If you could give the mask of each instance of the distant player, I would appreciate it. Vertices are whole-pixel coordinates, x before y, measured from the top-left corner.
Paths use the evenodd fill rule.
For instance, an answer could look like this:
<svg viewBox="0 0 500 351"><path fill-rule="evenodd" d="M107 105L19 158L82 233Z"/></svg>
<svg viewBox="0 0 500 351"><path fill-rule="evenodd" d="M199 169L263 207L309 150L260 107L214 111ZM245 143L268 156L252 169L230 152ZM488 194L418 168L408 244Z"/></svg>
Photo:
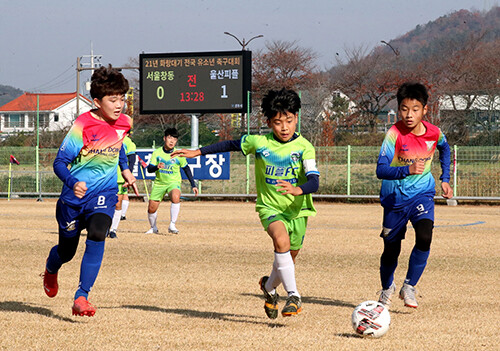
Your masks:
<svg viewBox="0 0 500 351"><path fill-rule="evenodd" d="M147 170L151 173L155 172L156 176L153 185L148 206L148 219L150 224L150 228L145 234L159 233L157 225L157 211L161 202L167 193L171 202L170 213L170 222L167 233L178 234L179 230L176 227L176 223L180 210L181 184L182 179L180 169L184 171L191 185L193 193L198 196L198 189L186 160L182 157L176 158L171 158L178 140L178 131L174 128L166 128L164 135L164 146L153 151Z"/></svg>
<svg viewBox="0 0 500 351"><path fill-rule="evenodd" d="M121 174L121 170L119 166L117 169L118 195L118 201L116 205L115 212L112 220L112 224L109 232L108 237L113 238L117 238L117 232L120 220L126 220L126 212L128 208L129 204L128 188L123 186L125 181ZM135 164L136 156L136 145L130 138L128 134L124 139L122 144L127 157L128 167L132 173Z"/></svg>
<svg viewBox="0 0 500 351"><path fill-rule="evenodd" d="M246 155L255 153L255 171L257 194L256 210L259 214L262 225L272 239L274 248L274 263L270 276L263 276L259 283L265 299L264 309L268 317L273 319L278 317L278 294L275 289L282 283L288 295L282 314L284 316L296 315L302 311L301 297L296 286L295 273L295 259L302 246L305 235L308 217L315 216L316 211L313 205L311 193L316 192L319 186L319 173L316 166L314 146L296 131L298 120L298 112L301 106L300 97L292 90L283 89L278 91L270 90L264 97L261 105L263 113L272 132L266 135L244 135L240 140L226 141L207 146L197 150L181 150L174 152L174 156L195 157L202 155L228 151L241 151Z"/></svg>
<svg viewBox="0 0 500 351"><path fill-rule="evenodd" d="M380 198L384 211L382 236L384 243L384 249L380 262L380 275L382 286L379 302L390 306L392 296L396 290L394 275L401 249L401 242L405 237L408 220L412 223L415 230L416 239L410 258L406 278L399 294L405 305L409 307L417 308L416 291L415 287L425 269L430 250L434 221L434 206L435 182L430 170L435 149L438 149L442 172L440 179L444 198L452 198L453 191L449 184L450 174L450 149L445 137L439 128L423 120L427 112L428 92L424 85L417 83L404 83L397 92L398 112L401 120L391 127L385 138L380 151L376 171L378 179L383 179L380 194Z"/></svg>
<svg viewBox="0 0 500 351"><path fill-rule="evenodd" d="M56 208L56 217L59 228L59 243L51 249L47 259L44 277L44 287L46 294L50 297L56 296L58 289L57 275L62 265L72 259L76 253L82 229L87 229L86 247L81 264L79 285L74 297L72 315L93 316L97 310L88 300L88 295L97 277L103 257L106 235L109 229L117 200L117 180L116 169L119 162L126 184L134 184L136 180L129 169L122 143L131 126L131 118L123 114L124 95L129 89L128 82L121 73L110 66L96 69L92 76L90 93L96 108L79 116L61 144L53 166L56 174L64 183Z"/></svg>

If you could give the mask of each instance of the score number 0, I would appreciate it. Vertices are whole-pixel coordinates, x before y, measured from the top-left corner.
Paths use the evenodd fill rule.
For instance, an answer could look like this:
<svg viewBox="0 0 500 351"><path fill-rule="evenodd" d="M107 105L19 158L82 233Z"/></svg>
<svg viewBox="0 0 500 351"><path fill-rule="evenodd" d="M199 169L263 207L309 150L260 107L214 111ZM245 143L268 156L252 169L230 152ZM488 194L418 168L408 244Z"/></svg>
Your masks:
<svg viewBox="0 0 500 351"><path fill-rule="evenodd" d="M160 101L161 100L164 98L164 89L162 86L158 86L157 91L157 97ZM221 98L228 98L227 91L227 86L225 85L223 85L221 86L222 92Z"/></svg>

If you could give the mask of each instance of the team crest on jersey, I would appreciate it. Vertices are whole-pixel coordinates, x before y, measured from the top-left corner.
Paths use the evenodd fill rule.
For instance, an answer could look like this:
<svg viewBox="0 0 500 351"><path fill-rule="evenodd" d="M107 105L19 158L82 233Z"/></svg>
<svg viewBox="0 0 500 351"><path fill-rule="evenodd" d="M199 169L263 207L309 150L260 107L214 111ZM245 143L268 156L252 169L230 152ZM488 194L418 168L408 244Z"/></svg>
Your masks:
<svg viewBox="0 0 500 351"><path fill-rule="evenodd" d="M99 141L100 140L97 136L99 135L95 134L92 134L92 138L91 141Z"/></svg>
<svg viewBox="0 0 500 351"><path fill-rule="evenodd" d="M296 152L291 152L290 156L293 162L297 162L300 158L300 153Z"/></svg>
<svg viewBox="0 0 500 351"><path fill-rule="evenodd" d="M427 151L430 151L432 149L435 142L436 141L426 141L427 149Z"/></svg>
<svg viewBox="0 0 500 351"><path fill-rule="evenodd" d="M270 154L269 150L264 150L263 149L262 154L264 157L268 157Z"/></svg>
<svg viewBox="0 0 500 351"><path fill-rule="evenodd" d="M116 130L116 132L119 138L121 139L123 136L125 132L124 130Z"/></svg>

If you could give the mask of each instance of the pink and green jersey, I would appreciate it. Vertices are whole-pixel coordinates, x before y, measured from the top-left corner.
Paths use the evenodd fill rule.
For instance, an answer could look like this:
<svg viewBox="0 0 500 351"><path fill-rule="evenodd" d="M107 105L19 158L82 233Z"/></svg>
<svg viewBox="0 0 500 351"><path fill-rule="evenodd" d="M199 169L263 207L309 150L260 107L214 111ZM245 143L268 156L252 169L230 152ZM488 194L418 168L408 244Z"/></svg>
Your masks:
<svg viewBox="0 0 500 351"><path fill-rule="evenodd" d="M377 177L382 180L380 195L381 205L387 208L402 208L413 198L423 195L435 196L435 182L431 172L431 165L436 147L439 151L439 157L441 164L442 174L440 178L442 182L449 182L450 176L450 149L445 136L439 128L427 122L422 121L426 129L425 134L417 136L409 131L402 121L398 121L387 133L381 148L377 164ZM421 175L409 175L409 166L417 160L423 160L426 168Z"/></svg>
<svg viewBox="0 0 500 351"><path fill-rule="evenodd" d="M66 136L61 145L54 163L54 171L64 184L60 198L69 205L78 206L86 202L90 198L106 191L117 191L117 166L119 162L123 169L128 169L127 160L122 145L123 140L131 127L132 119L122 113L116 121L110 122L102 121L92 117L90 111L79 116ZM84 198L78 199L73 192L74 183L84 181L88 189Z"/></svg>

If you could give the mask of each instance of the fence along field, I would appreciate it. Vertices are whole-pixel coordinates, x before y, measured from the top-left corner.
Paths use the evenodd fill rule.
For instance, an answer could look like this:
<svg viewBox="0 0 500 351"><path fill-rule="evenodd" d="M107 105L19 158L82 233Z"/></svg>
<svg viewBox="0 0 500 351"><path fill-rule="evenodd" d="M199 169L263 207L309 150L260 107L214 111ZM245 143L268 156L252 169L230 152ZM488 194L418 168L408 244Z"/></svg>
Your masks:
<svg viewBox="0 0 500 351"><path fill-rule="evenodd" d="M317 160L319 169L321 173L319 194L326 195L341 195L374 196L378 195L381 181L376 178L375 171L379 147L364 147L360 146L340 147L317 147ZM461 147L452 148L451 163L451 179L450 183L459 198L489 198L500 202L500 146L478 147ZM41 149L40 154L39 169L40 189L36 185L36 156L33 148L0 148L0 183L0 196L6 196L8 185L8 162L10 154L14 155L22 165L13 167L11 186L12 192L18 195L39 194L56 194L60 192L62 184L52 171L52 163L57 153L57 149ZM202 182L202 192L208 194L246 194L246 170L245 157L239 153L231 153L231 179L225 181L211 180ZM440 184L439 177L441 173L437 151L433 161L432 171L436 179L436 191L440 194ZM249 187L251 195L256 192L255 187L253 168L253 157L250 157ZM190 193L188 182L184 182L183 194ZM138 182L141 193L145 194L144 182ZM149 179L146 183L149 189L151 184Z"/></svg>
<svg viewBox="0 0 500 351"><path fill-rule="evenodd" d="M252 202L235 202L183 201L178 225L181 235L144 235L147 228L146 203L131 202L126 221L120 224L118 239L108 239L101 271L90 297L98 310L93 318L71 316L72 299L78 282L79 266L84 249L84 235L74 260L62 267L59 276L60 293L52 300L45 295L40 276L49 250L57 241L57 224L55 220L55 199L21 199L10 202L0 199L0 263L2 267L0 297L0 350L7 350L361 350L496 350L499 340L495 317L500 311L496 298L499 294L500 251L496 250L500 228L498 206L437 206L435 231L429 264L418 286L420 307L416 310L405 308L399 299L394 300L391 310L392 323L389 332L380 339L364 339L356 336L350 325L350 315L356 304L369 299L376 299L379 288L378 265L383 244L379 236L383 209L377 204L316 203L318 215L310 219L303 249L297 259L296 271L298 286L303 297L303 312L295 318L268 320L263 310L263 301L258 285L259 278L269 272L273 260L272 243L261 227ZM414 238L413 230L409 229L403 245L395 282L401 286ZM159 230L166 229L169 222L168 206L159 207ZM281 286L277 292L284 296Z"/></svg>

